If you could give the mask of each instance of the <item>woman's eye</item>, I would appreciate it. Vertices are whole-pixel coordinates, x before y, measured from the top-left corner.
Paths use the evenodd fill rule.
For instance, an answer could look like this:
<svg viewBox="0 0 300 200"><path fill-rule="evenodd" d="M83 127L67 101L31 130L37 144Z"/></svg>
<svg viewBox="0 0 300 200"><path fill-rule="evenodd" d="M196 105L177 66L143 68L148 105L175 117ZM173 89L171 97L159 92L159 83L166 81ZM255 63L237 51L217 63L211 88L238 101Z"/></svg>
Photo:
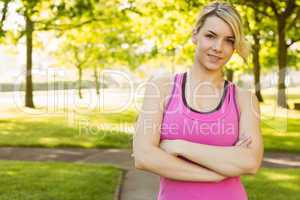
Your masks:
<svg viewBox="0 0 300 200"><path fill-rule="evenodd" d="M234 40L228 40L229 43L234 44Z"/></svg>
<svg viewBox="0 0 300 200"><path fill-rule="evenodd" d="M206 34L206 37L211 38L213 38L213 35L208 34L207 36Z"/></svg>

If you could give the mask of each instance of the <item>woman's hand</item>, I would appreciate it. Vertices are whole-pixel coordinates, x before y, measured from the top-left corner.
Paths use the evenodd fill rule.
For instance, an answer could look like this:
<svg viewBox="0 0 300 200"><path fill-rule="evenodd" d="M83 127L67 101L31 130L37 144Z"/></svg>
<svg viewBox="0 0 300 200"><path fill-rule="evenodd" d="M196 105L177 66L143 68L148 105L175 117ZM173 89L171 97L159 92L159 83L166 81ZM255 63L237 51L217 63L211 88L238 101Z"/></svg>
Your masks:
<svg viewBox="0 0 300 200"><path fill-rule="evenodd" d="M252 138L249 136L243 139L238 141L235 145L236 146L240 146L248 148L252 141Z"/></svg>
<svg viewBox="0 0 300 200"><path fill-rule="evenodd" d="M183 140L162 140L160 144L160 148L162 149L168 153L172 155L177 156L179 155L181 145L183 142Z"/></svg>

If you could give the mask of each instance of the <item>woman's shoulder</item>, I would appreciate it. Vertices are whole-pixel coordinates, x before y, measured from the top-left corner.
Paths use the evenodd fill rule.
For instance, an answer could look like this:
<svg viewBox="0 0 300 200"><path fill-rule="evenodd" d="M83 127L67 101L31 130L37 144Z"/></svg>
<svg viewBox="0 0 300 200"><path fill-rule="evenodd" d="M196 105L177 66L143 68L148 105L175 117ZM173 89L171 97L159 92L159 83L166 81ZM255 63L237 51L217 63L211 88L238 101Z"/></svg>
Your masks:
<svg viewBox="0 0 300 200"><path fill-rule="evenodd" d="M176 74L168 72L163 72L165 73L161 73L152 75L151 76L149 79L149 83L154 84L155 87L157 87L157 91L159 91L162 98L164 102L164 106L168 100L168 97L170 97L170 93L171 93L174 86L174 82Z"/></svg>
<svg viewBox="0 0 300 200"><path fill-rule="evenodd" d="M250 108L257 108L259 105L258 100L254 92L249 89L243 88L236 85L235 84L236 95L236 99L239 107L241 111Z"/></svg>
<svg viewBox="0 0 300 200"><path fill-rule="evenodd" d="M163 84L167 83L172 82L176 74L175 74L168 72L162 72L164 73L153 74L150 76L149 81L154 83L163 85Z"/></svg>
<svg viewBox="0 0 300 200"><path fill-rule="evenodd" d="M172 87L174 80L176 74L171 73L167 72L165 72L161 73L152 75L151 76L149 79L149 83L152 83L156 85L161 92L167 93Z"/></svg>

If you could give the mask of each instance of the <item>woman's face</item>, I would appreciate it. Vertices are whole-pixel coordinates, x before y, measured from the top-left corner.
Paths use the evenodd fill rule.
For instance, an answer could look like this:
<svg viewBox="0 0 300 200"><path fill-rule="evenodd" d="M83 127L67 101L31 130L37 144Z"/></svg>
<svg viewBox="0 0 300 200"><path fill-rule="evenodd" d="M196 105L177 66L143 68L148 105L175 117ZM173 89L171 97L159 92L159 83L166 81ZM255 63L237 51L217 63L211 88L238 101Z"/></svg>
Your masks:
<svg viewBox="0 0 300 200"><path fill-rule="evenodd" d="M223 20L216 16L209 16L205 21L198 33L194 32L192 39L193 42L196 46L195 55L198 62L204 67L208 70L218 70L224 66L228 61L231 57L234 51L234 34L230 26Z"/></svg>

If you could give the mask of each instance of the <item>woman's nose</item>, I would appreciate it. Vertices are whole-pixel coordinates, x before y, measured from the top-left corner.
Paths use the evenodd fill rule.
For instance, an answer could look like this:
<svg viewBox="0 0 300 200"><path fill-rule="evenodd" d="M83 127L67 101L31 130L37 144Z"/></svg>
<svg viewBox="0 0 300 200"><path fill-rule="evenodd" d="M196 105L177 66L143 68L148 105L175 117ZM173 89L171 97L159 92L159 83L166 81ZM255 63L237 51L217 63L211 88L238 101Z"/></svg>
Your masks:
<svg viewBox="0 0 300 200"><path fill-rule="evenodd" d="M222 51L222 41L220 40L216 40L213 45L213 50L217 51L218 52Z"/></svg>

